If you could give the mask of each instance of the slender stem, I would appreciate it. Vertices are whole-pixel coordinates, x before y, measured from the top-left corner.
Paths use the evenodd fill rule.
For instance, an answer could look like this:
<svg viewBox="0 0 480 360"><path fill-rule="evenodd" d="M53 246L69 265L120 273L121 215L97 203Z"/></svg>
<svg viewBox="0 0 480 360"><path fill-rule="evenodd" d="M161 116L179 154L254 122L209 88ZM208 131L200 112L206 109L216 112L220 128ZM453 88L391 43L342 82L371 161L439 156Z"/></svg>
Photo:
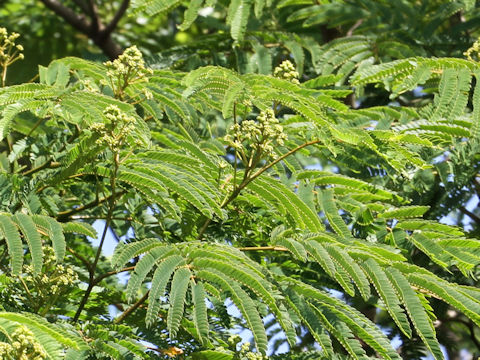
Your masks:
<svg viewBox="0 0 480 360"><path fill-rule="evenodd" d="M99 277L95 278L94 283L97 284L103 280L104 279L113 275L120 274L118 273L134 270L135 268L135 266L131 266L119 270L113 271L108 272L98 276Z"/></svg>
<svg viewBox="0 0 480 360"><path fill-rule="evenodd" d="M114 170L111 175L110 182L112 194L110 197L110 201L109 208L104 228L94 261L92 264L91 269L92 270L89 275L89 284L87 289L83 297L75 315L73 321L77 322L80 316L83 309L87 302L92 290L95 285L95 272L101 253L104 242L106 238L107 233L111 223L116 201L116 179L119 166L119 154L115 152L113 157L114 163Z"/></svg>
<svg viewBox="0 0 480 360"><path fill-rule="evenodd" d="M281 246L261 246L257 247L245 247L237 248L238 250L243 251L290 251L286 248Z"/></svg>
<svg viewBox="0 0 480 360"><path fill-rule="evenodd" d="M233 186L235 191L236 185L237 187L236 180L238 164L238 151L236 147L234 147L234 173ZM233 108L233 115L235 127L236 128L237 123L236 108L236 104L234 101ZM236 131L236 135L234 140L235 144L238 140L238 136Z"/></svg>
<svg viewBox="0 0 480 360"><path fill-rule="evenodd" d="M197 240L201 240L208 226L211 222L212 219L211 218L207 218L202 227L199 231L197 238Z"/></svg>
<svg viewBox="0 0 480 360"><path fill-rule="evenodd" d="M30 291L28 287L21 276L18 277L21 283L24 288L28 298L31 303L34 304L38 303L38 301L34 301L34 300Z"/></svg>
<svg viewBox="0 0 480 360"><path fill-rule="evenodd" d="M139 308L141 304L142 304L147 300L150 290L149 290L143 295L144 296L140 299L134 304L129 308L126 310L119 316L114 320L114 324L118 324L125 320L125 318L129 316L132 313L138 308Z"/></svg>
<svg viewBox="0 0 480 360"><path fill-rule="evenodd" d="M47 168L56 168L61 166L61 164L59 162L55 162L51 159L40 165L32 169L26 171L21 175L26 176L31 175L37 172Z"/></svg>
<svg viewBox="0 0 480 360"><path fill-rule="evenodd" d="M106 219L106 216L97 216L81 215L77 215L71 217L72 220L83 219ZM112 220L126 221L124 222L131 221L136 221L131 217L115 217L115 216L111 218L113 219ZM137 220L136 222L140 224L139 220L138 222Z"/></svg>
<svg viewBox="0 0 480 360"><path fill-rule="evenodd" d="M480 217L475 214L467 209L463 206L458 209L464 214L467 215L478 224L480 224Z"/></svg>
<svg viewBox="0 0 480 360"><path fill-rule="evenodd" d="M83 211L94 207L106 201L111 201L111 198L114 197L117 199L121 196L127 192L123 190L106 197L100 199L96 199L93 201L89 203L82 206L80 206L71 210L60 212L57 215L57 220L62 221L68 220L70 217L78 213Z"/></svg>
<svg viewBox="0 0 480 360"><path fill-rule="evenodd" d="M38 73L27 82L30 83L31 83L35 81L39 78L39 74Z"/></svg>
<svg viewBox="0 0 480 360"><path fill-rule="evenodd" d="M125 13L129 6L130 0L123 0L118 10L111 21L110 22L102 31L107 34L111 33L116 27L118 23Z"/></svg>
<svg viewBox="0 0 480 360"><path fill-rule="evenodd" d="M49 299L45 307L42 311L39 312L39 315L44 316L46 315L55 303L57 300L60 294L58 293L57 293Z"/></svg>
<svg viewBox="0 0 480 360"><path fill-rule="evenodd" d="M281 161L287 157L304 148L308 146L316 144L321 142L321 139L316 139L300 145L281 156L276 159L270 163L264 166L250 176L250 168L246 168L242 182L234 190L230 196L224 200L220 206L222 208L226 207L229 203L233 201L246 186L252 181L258 177L273 166ZM212 219L208 218L203 225L199 232L199 235L197 236L197 240L201 240L206 229L210 223Z"/></svg>
<svg viewBox="0 0 480 360"><path fill-rule="evenodd" d="M278 163L286 158L291 155L305 147L316 144L321 142L322 140L318 139L317 140L313 140L300 145L281 156L276 159L270 163L261 168L249 178L249 180L245 186L250 182L259 176L267 170Z"/></svg>
<svg viewBox="0 0 480 360"><path fill-rule="evenodd" d="M2 76L2 87L5 87L6 83L6 78L8 66L5 64L3 65Z"/></svg>
<svg viewBox="0 0 480 360"><path fill-rule="evenodd" d="M301 149L310 145L316 144L321 142L321 140L312 140L312 141L302 144L293 149L261 168L252 175L248 177L246 171L243 181L227 200L223 202L221 206L222 208L226 206L237 197L242 190L251 182L273 166L281 161L287 157L293 154Z"/></svg>
<svg viewBox="0 0 480 360"><path fill-rule="evenodd" d="M72 249L68 247L67 246L66 250L71 253L71 254L82 262L85 266L90 274L92 273L92 266L85 257L84 257L76 252Z"/></svg>
<svg viewBox="0 0 480 360"><path fill-rule="evenodd" d="M30 137L31 135L38 127L43 122L44 118L40 118L33 126L25 137Z"/></svg>

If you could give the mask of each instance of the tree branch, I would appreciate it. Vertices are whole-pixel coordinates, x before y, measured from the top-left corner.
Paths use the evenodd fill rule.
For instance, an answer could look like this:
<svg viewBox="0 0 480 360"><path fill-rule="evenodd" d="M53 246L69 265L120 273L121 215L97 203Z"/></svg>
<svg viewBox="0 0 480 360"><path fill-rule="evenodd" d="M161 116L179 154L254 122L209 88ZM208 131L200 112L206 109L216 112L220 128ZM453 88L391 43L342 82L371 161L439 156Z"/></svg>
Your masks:
<svg viewBox="0 0 480 360"><path fill-rule="evenodd" d="M69 247L67 247L66 250L71 253L71 254L82 262L85 266L90 274L92 271L92 267L91 265L86 258L79 254Z"/></svg>
<svg viewBox="0 0 480 360"><path fill-rule="evenodd" d="M67 211L59 212L56 217L58 221L67 220L73 215L74 215L80 212L94 207L106 201L110 201L112 195L110 196L99 199L96 199L93 201L89 203ZM115 195L117 198L126 193L127 192L123 190L118 192Z"/></svg>
<svg viewBox="0 0 480 360"><path fill-rule="evenodd" d="M142 304L147 300L150 290L148 290L141 299L140 299L134 304L124 312L118 317L114 320L114 324L118 324L121 322L138 308Z"/></svg>
<svg viewBox="0 0 480 360"><path fill-rule="evenodd" d="M479 225L480 225L480 217L475 214L467 209L463 206L462 205L459 209L463 214L467 215Z"/></svg>
<svg viewBox="0 0 480 360"><path fill-rule="evenodd" d="M83 17L79 15L69 8L65 6L57 0L40 0L44 5L56 13L57 15L61 17L71 25L78 30L86 34L88 34L91 25L87 23Z"/></svg>
<svg viewBox="0 0 480 360"><path fill-rule="evenodd" d="M128 267L118 270L111 271L98 276L94 281L94 283L95 285L102 281L104 279L110 276L118 274L122 272L130 271L135 269L135 266L132 266Z"/></svg>
<svg viewBox="0 0 480 360"><path fill-rule="evenodd" d="M477 348L479 351L480 349L480 342L477 338L475 334L475 327L473 323L474 322L469 321L459 318L453 317L455 318L444 319L443 321L444 323L451 322L455 322L460 323L466 326L469 330L470 334L470 338Z"/></svg>
<svg viewBox="0 0 480 360"><path fill-rule="evenodd" d="M121 3L120 7L108 25L101 31L103 36L108 36L116 27L128 8L130 4L130 0L123 0L122 5Z"/></svg>
<svg viewBox="0 0 480 360"><path fill-rule="evenodd" d="M104 28L98 16L95 3L91 0L89 2L89 9L88 13L91 18L91 22L86 21L84 16L78 14L71 9L65 6L57 0L40 0L44 5L53 11L59 16L76 29L88 36L103 52L107 56L112 60L118 57L122 52L122 48L112 39L111 34L128 7L130 1L124 1L119 10L108 26Z"/></svg>
<svg viewBox="0 0 480 360"><path fill-rule="evenodd" d="M102 25L98 15L97 7L94 0L89 0L88 4L89 6L89 11L92 22L91 29L92 33L98 33L99 30L101 26Z"/></svg>
<svg viewBox="0 0 480 360"><path fill-rule="evenodd" d="M286 158L291 155L305 147L316 144L321 142L322 140L318 139L317 140L313 140L300 145L281 156L276 159L270 163L261 168L249 178L246 184L242 188L244 187L253 180L259 176L264 172L273 166Z"/></svg>
<svg viewBox="0 0 480 360"><path fill-rule="evenodd" d="M284 154L276 159L270 163L264 166L257 171L251 176L247 176L249 172L245 172L243 180L238 187L236 187L230 196L224 200L220 206L221 208L225 208L229 203L233 201L248 184L273 166L286 158L291 155L305 147L316 144L321 142L323 140L317 139L318 140L313 140L300 145ZM212 219L208 218L205 222L200 230L196 240L201 240L206 230Z"/></svg>
<svg viewBox="0 0 480 360"><path fill-rule="evenodd" d="M24 176L32 175L32 174L47 168L56 168L61 166L61 164L59 162L55 162L51 159L41 165L35 168L31 169L28 170L21 174Z"/></svg>
<svg viewBox="0 0 480 360"><path fill-rule="evenodd" d="M81 0L73 0L74 2L83 12L88 13L89 13L89 10L85 3Z"/></svg>

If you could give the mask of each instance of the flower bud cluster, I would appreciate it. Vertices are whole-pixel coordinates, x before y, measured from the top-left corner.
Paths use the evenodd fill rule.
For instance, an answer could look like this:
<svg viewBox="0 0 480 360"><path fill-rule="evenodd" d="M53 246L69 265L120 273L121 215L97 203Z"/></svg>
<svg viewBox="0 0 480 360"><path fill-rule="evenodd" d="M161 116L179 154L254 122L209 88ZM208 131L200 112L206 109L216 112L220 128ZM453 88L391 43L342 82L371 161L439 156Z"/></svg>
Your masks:
<svg viewBox="0 0 480 360"><path fill-rule="evenodd" d="M78 280L78 276L71 266L57 264L56 258L52 247L46 246L44 249L44 271L39 275L34 275L33 266L29 265L25 266L24 270L26 274L24 277L25 284L31 289L31 292L35 293L39 304L46 301L50 297L59 295L65 292Z"/></svg>
<svg viewBox="0 0 480 360"><path fill-rule="evenodd" d="M296 70L295 66L289 60L285 60L278 66L274 69L274 75L275 77L287 80L295 84L299 84L299 74Z"/></svg>
<svg viewBox="0 0 480 360"><path fill-rule="evenodd" d="M244 342L241 346L239 353L239 358L243 360L243 359L248 360L260 360L265 359L263 355L259 353L255 353L250 351L250 345L252 345L248 342Z"/></svg>
<svg viewBox="0 0 480 360"><path fill-rule="evenodd" d="M0 65L4 70L5 75L5 69L16 61L24 59L23 50L23 46L15 43L16 39L20 36L19 34L14 32L9 35L6 28L0 27ZM2 85L5 86L5 76L2 79Z"/></svg>
<svg viewBox="0 0 480 360"><path fill-rule="evenodd" d="M109 105L103 113L105 119L105 123L94 123L90 125L90 129L100 134L100 138L95 142L99 145L106 145L114 152L119 152L128 135L132 133L135 129L135 117L134 117L123 112L115 105Z"/></svg>
<svg viewBox="0 0 480 360"><path fill-rule="evenodd" d="M123 54L113 61L108 61L104 63L107 69L107 75L110 79L110 84L116 96L121 96L125 88L132 83L141 80L148 81L147 75L152 73L152 69L147 69L141 53L135 45L126 49Z"/></svg>
<svg viewBox="0 0 480 360"><path fill-rule="evenodd" d="M279 124L279 122L272 109L266 109L257 116L256 121L252 120L246 120L239 124L234 124L230 129L228 134L224 138L233 148L246 154L251 148L257 155L269 157L274 154L274 145L278 145L282 146L287 137L283 130L283 126Z"/></svg>
<svg viewBox="0 0 480 360"><path fill-rule="evenodd" d="M20 326L10 335L12 340L11 344L5 343L0 343L0 358L7 360L31 360L29 359L42 360L47 359L47 354L44 349L36 339L31 331L24 326Z"/></svg>
<svg viewBox="0 0 480 360"><path fill-rule="evenodd" d="M480 37L478 40L474 42L474 43L468 50L463 53L464 56L466 56L468 60L473 61L479 61L480 59ZM473 54L476 58L475 60L472 56Z"/></svg>
<svg viewBox="0 0 480 360"><path fill-rule="evenodd" d="M79 81L83 86L83 90L94 93L100 93L100 90L98 86L92 80L87 78L88 79L80 79L80 81Z"/></svg>
<svg viewBox="0 0 480 360"><path fill-rule="evenodd" d="M250 349L251 345L250 342L246 342L241 345L239 350L237 352L237 344L241 342L242 338L238 335L231 335L227 340L228 345L231 350L235 351L234 360L263 360L269 358L259 353L252 352ZM223 348L218 348L219 351L226 350Z"/></svg>

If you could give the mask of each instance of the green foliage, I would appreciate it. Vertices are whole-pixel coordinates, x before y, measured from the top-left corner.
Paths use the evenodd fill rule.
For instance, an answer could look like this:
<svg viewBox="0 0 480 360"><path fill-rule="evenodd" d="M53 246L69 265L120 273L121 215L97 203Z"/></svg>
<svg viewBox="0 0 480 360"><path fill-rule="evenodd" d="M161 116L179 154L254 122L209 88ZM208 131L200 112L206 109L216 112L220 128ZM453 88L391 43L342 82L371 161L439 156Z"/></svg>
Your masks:
<svg viewBox="0 0 480 360"><path fill-rule="evenodd" d="M11 356L21 351L53 359L156 359L169 357L226 360L261 359L287 345L286 359L401 359L418 359L428 352L436 359L444 359L440 345L449 345L444 335L457 332L466 339L462 345L471 352L477 342L474 326L480 326L480 299L477 282L480 259L477 225L471 233L458 216L453 227L439 221L451 211L460 211L478 222L478 216L466 207L478 185L479 93L478 42L468 51L452 39L456 34L477 35L478 16L471 1L402 1L391 5L381 1L295 1L234 0L230 1L132 1L128 14L144 21L163 13L194 41L145 59L136 47L129 48L115 60L106 62L67 57L39 67L38 76L32 82L0 88L0 263L0 348ZM35 347L14 349L18 329L30 336ZM232 329L250 329L254 346L231 336ZM111 237L118 241L110 259L102 253ZM403 344L399 352L392 347L391 339L398 335ZM99 238L98 248L91 245L90 238Z"/></svg>

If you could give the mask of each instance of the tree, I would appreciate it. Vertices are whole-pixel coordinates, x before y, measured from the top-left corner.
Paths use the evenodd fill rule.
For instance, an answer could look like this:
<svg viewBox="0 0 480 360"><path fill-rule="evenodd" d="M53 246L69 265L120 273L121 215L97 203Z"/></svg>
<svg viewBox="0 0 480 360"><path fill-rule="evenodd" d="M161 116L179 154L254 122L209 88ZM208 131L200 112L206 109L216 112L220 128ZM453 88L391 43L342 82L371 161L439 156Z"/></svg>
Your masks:
<svg viewBox="0 0 480 360"><path fill-rule="evenodd" d="M113 18L100 10L107 2L70 2L42 1L68 21L73 16L84 25L76 27L113 59L107 62L65 56L38 68L38 79L0 88L0 236L2 243L0 290L0 352L5 359L157 359L166 358L217 359L261 359L267 352L288 351L281 359L419 359L426 354L442 360L441 343L453 359L463 347L473 354L480 351L477 329L480 322L478 215L468 205L477 186L480 115L478 14L472 1L331 2L238 0L230 1L120 1ZM193 41L166 49L159 46L146 60L135 45L112 53L112 33L125 13L153 18L162 13L172 17ZM4 80L22 63L21 38L2 29L0 48ZM254 343L240 345L233 329L250 329ZM119 241L110 259L101 253L109 236ZM450 226L438 221L452 212L458 215ZM95 40L90 26L96 29L110 45ZM463 228L464 216L472 218L472 232ZM205 7L213 7L208 16L197 15ZM402 344L396 351L390 342L394 337ZM92 246L89 238L99 238L99 247ZM103 226L98 235L92 224Z"/></svg>

